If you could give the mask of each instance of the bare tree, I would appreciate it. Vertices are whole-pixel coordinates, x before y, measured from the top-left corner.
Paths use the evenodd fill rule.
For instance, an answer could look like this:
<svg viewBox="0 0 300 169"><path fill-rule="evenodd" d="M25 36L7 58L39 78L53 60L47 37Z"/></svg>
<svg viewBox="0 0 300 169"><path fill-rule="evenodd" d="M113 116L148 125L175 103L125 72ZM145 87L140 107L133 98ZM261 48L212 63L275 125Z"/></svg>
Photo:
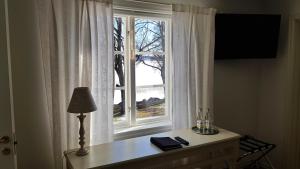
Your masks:
<svg viewBox="0 0 300 169"><path fill-rule="evenodd" d="M118 17L114 18L114 20L115 24L114 25L114 45L115 51L119 51L124 50L124 45L123 40L124 42L124 38L122 35L122 23L123 25L122 19L121 17ZM124 56L121 54L115 54L115 57L114 68L118 76L119 82L119 84L116 84L118 88L119 87L124 87L125 85L124 65ZM121 115L125 114L125 90L120 90L121 94L120 116Z"/></svg>
<svg viewBox="0 0 300 169"><path fill-rule="evenodd" d="M142 52L165 51L165 23L161 21L148 20L140 19L135 19L135 35L136 47L137 51ZM159 70L163 84L165 84L165 55L153 54L153 56L148 56L136 55L136 62L141 63L145 65L153 68ZM120 51L124 50L124 42L123 31L122 27L123 21L121 17L114 17L114 51ZM120 83L115 85L118 87L125 87L124 60L124 56L121 54L115 54L115 59L114 68L117 74ZM120 109L119 113L114 112L116 116L125 114L125 90L121 90L121 103L119 103Z"/></svg>
<svg viewBox="0 0 300 169"><path fill-rule="evenodd" d="M136 32L136 49L140 52L164 51L165 51L165 22L161 21L147 20L140 20L136 19L135 28L136 26L135 34ZM163 55L154 54L153 56L148 56L136 55L136 62L138 63L142 63L147 66L151 67L160 71L161 77L163 84L165 84L165 56ZM148 59L151 62L147 62Z"/></svg>

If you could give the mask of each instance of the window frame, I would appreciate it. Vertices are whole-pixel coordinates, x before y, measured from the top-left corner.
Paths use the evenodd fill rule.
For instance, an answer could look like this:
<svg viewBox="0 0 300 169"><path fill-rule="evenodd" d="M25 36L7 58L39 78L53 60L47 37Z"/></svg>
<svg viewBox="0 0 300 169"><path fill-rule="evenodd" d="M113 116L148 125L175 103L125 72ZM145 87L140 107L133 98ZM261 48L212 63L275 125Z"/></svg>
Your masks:
<svg viewBox="0 0 300 169"><path fill-rule="evenodd" d="M115 9L114 10L113 17L126 17L126 28L125 47L123 52L114 51L114 54L119 53L124 53L125 81L125 87L115 87L114 92L118 88L125 88L125 121L114 122L114 133L120 134L124 129L125 133L128 129L133 128L133 130L139 130L137 126L145 126L141 128L144 130L147 126L151 126L148 128L156 128L160 126L165 126L169 129L171 124L172 118L172 109L171 102L172 92L171 84L170 84L172 76L171 74L172 70L170 65L172 57L171 50L171 19L170 15L153 13L144 13ZM153 54L155 52L135 52L135 39L134 24L135 18L147 19L151 19L156 20L165 21L165 44L167 44L164 52L158 52L165 55L165 61L166 65L165 72L165 84L159 85L155 85L139 86L139 88L144 87L166 87L165 98L165 116L159 116L149 117L141 119L137 119L136 116L137 111L136 106L136 88L137 90L135 75L135 63L136 65L135 57L136 53L149 53Z"/></svg>

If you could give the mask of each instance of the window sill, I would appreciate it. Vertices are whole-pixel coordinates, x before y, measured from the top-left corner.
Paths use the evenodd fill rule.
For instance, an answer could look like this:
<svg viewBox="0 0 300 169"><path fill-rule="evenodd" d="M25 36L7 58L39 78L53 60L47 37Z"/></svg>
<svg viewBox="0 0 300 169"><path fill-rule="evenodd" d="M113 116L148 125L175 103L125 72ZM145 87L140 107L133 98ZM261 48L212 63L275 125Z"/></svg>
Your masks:
<svg viewBox="0 0 300 169"><path fill-rule="evenodd" d="M153 134L170 131L172 129L171 122L172 121L163 121L165 122L146 124L133 126L133 127L124 128L120 129L116 129L115 132L114 136L114 140L121 140L126 139L143 136L146 135Z"/></svg>

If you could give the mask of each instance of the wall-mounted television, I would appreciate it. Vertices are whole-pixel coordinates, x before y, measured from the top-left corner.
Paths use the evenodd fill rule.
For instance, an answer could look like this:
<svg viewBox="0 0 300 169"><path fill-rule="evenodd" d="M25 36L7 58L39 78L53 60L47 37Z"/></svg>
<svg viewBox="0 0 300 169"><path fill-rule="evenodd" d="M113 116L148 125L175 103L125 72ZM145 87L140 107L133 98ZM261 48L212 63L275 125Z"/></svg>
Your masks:
<svg viewBox="0 0 300 169"><path fill-rule="evenodd" d="M232 59L255 58L275 58L277 54L278 41L279 37L281 15L250 14L216 14L215 26L216 30L215 39L215 59Z"/></svg>

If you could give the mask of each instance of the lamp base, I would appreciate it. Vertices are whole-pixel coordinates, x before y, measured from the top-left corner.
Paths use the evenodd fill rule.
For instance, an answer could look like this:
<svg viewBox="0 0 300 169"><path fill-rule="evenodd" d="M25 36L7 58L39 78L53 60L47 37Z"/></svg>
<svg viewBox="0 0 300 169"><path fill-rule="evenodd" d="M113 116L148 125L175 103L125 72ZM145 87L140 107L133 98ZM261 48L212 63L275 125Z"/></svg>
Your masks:
<svg viewBox="0 0 300 169"><path fill-rule="evenodd" d="M88 150L84 148L80 148L76 153L77 156L84 156L88 154L90 152Z"/></svg>

